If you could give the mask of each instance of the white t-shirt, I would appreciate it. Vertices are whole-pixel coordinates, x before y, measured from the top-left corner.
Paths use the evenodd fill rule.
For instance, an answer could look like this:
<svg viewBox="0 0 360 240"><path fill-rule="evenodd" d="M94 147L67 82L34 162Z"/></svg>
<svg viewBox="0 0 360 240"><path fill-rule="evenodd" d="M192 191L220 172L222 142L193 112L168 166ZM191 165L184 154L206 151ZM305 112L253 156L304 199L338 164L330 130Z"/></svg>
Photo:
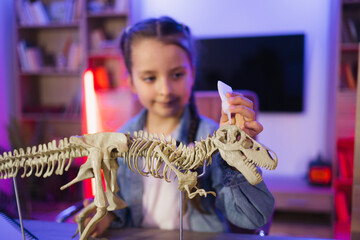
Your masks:
<svg viewBox="0 0 360 240"><path fill-rule="evenodd" d="M167 182L163 179L156 178L151 175L142 178L143 180L144 191L142 199L143 205L143 218L142 227L147 228L155 228L171 230L174 229L179 229L180 225L180 192L178 189L178 185L175 173L171 171L170 179L171 183ZM187 218L187 214L183 214L183 230L189 230ZM177 128L171 135L176 138L178 134L179 129Z"/></svg>

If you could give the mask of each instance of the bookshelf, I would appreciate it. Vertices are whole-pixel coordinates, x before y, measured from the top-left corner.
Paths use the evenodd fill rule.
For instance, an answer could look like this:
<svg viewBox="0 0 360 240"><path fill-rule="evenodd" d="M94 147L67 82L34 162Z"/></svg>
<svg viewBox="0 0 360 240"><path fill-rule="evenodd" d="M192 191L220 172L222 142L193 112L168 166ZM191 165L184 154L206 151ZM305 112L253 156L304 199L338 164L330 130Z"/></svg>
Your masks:
<svg viewBox="0 0 360 240"><path fill-rule="evenodd" d="M343 0L342 3L341 30L341 50L340 48L341 56L340 76L339 87L338 85L340 91L355 91L356 87L357 71L358 48L358 44L360 41L360 0Z"/></svg>
<svg viewBox="0 0 360 240"><path fill-rule="evenodd" d="M337 111L336 134L338 139L347 138L353 138L355 130L355 111L357 78L358 58L358 45L360 41L360 0L342 0L341 19L341 32L340 67L339 65L340 73L337 89Z"/></svg>
<svg viewBox="0 0 360 240"><path fill-rule="evenodd" d="M360 0L342 0L341 11L340 39L341 43L340 56L340 73L336 96L337 111L336 120L336 141L337 139L336 170L335 177L333 183L335 194L335 210L336 214L335 235L350 235L351 209L351 191L353 178L352 174L353 168L354 140L355 132L356 106L356 94L358 74L358 68L360 33Z"/></svg>
<svg viewBox="0 0 360 240"><path fill-rule="evenodd" d="M16 15L15 33L16 45L16 80L15 84L19 98L18 111L21 124L27 134L26 138L28 143L35 133L36 126L46 124L46 129L43 129L42 139L37 139L37 142L46 142L51 140L81 133L81 122L82 74L86 68L94 69L98 81L107 82L105 88L112 89L120 87L126 87L125 73L123 65L118 46L118 36L129 23L129 0L96 1L90 0L14 0Z"/></svg>
<svg viewBox="0 0 360 240"><path fill-rule="evenodd" d="M21 138L21 147L31 146L74 135L82 134L81 120L82 108L82 74L86 68L103 69L103 74L109 82L108 87L113 88L124 85L123 77L124 71L118 67L122 62L118 49L117 40L123 29L128 25L129 5L128 0L106 0L102 1L86 0L14 0L15 20L15 38L14 60L15 78L12 83L18 100L17 105L18 120L17 129L18 134L15 138ZM20 184L23 189L23 199L30 199L35 202L52 201L68 202L82 200L82 185L73 186L62 192L58 188L73 179L76 175L78 168L76 167L60 177L48 179L47 182L36 178L20 180ZM25 207L25 215L29 217L36 207ZM36 191L33 186L41 183L43 191Z"/></svg>
<svg viewBox="0 0 360 240"><path fill-rule="evenodd" d="M31 144L31 141L38 142L45 142L64 137L70 133L75 134L80 134L80 110L81 90L81 74L84 68L84 49L80 43L83 42L82 29L84 24L82 14L84 6L82 1L58 0L30 1L14 0L16 15L15 33L16 45L16 76L17 95L19 99L18 109L20 126L25 134L25 144ZM39 137L34 139L35 134Z"/></svg>

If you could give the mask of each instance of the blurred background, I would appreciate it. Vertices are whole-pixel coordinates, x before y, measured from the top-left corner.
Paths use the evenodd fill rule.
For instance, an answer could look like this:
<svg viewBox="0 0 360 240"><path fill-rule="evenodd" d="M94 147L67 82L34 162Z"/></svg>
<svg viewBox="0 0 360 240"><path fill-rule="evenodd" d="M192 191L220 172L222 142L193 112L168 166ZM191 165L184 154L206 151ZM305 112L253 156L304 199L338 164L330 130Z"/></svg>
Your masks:
<svg viewBox="0 0 360 240"><path fill-rule="evenodd" d="M242 0L200 0L196 1L184 0L169 1L158 0L1 0L0 7L0 145L2 151L45 143L52 140L97 131L114 131L139 110L137 99L131 93L126 83L127 76L118 47L118 38L125 27L145 18L167 15L189 26L196 39L200 42L198 72L196 82L198 105L203 112L216 120L220 116L205 107L209 101L217 101L212 95L216 89L216 80L222 80L238 90L250 90L256 94L258 109L257 117L264 129L257 139L278 154L279 164L275 171L263 171L264 179L276 198L276 210L271 224L270 235L350 239L351 209L351 196L353 169L358 46L360 35L360 0L354 0L261 0L250 1ZM26 218L53 220L61 210L91 194L91 187L79 183L63 191L58 189L75 177L82 160L78 160L63 176L52 176L46 179L33 177L18 179L20 193L23 197L22 210ZM93 82L93 91L96 97L96 122L88 122L86 116L86 94L83 80L85 70L90 70ZM0 186L1 210L17 217L11 181L2 180Z"/></svg>

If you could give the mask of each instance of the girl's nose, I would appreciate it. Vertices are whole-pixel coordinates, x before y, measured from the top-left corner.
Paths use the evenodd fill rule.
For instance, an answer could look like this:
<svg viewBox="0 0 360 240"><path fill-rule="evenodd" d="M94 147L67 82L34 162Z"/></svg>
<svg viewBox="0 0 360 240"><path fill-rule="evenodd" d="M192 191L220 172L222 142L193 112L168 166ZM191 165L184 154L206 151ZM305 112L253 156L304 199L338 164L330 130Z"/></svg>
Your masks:
<svg viewBox="0 0 360 240"><path fill-rule="evenodd" d="M161 95L167 95L171 93L172 92L172 88L171 83L168 79L164 79L161 81L159 81L158 90Z"/></svg>

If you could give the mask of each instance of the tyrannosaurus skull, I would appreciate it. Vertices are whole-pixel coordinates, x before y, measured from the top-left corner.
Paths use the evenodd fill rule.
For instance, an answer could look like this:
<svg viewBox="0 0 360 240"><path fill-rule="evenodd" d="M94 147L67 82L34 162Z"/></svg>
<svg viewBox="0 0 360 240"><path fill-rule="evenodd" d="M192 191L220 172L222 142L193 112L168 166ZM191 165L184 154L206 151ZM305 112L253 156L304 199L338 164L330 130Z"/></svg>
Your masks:
<svg viewBox="0 0 360 240"><path fill-rule="evenodd" d="M278 160L276 155L271 150L257 142L236 126L234 125L224 125L217 130L214 140L215 145L217 146L222 157L230 166L235 168L242 173L249 182L254 185L262 181L262 177L257 168L257 166L272 170L276 168Z"/></svg>

